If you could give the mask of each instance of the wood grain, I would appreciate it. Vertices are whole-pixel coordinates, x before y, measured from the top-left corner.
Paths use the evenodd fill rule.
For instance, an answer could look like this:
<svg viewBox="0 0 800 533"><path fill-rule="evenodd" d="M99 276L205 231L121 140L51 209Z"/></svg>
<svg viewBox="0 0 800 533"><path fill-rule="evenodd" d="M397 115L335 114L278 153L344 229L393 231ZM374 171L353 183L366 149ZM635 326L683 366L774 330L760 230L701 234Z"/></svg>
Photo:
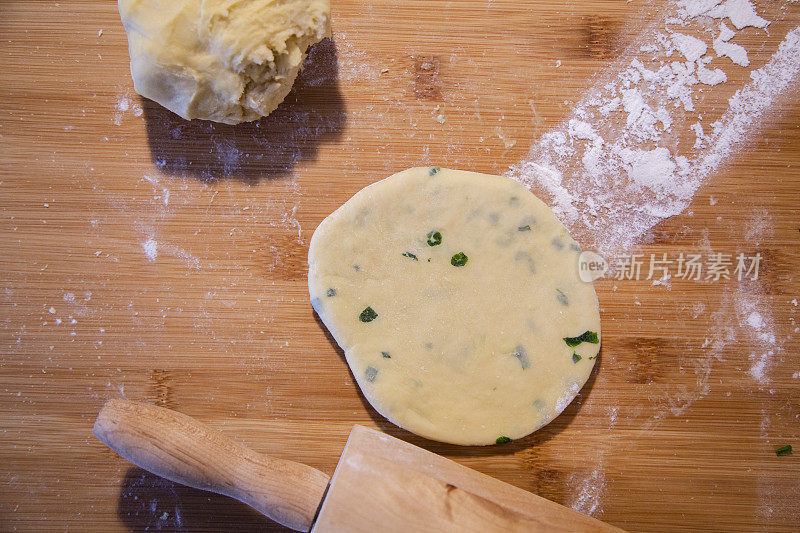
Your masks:
<svg viewBox="0 0 800 533"><path fill-rule="evenodd" d="M797 528L799 455L776 457L773 448L788 443L800 448L797 325L800 164L800 102L795 96L777 101L756 134L705 181L688 210L652 228L638 248L642 254L685 251L761 252L765 259L757 283L673 281L670 289L644 281L598 281L604 335L601 362L580 396L553 424L506 447L462 448L426 441L388 424L363 401L340 352L313 315L307 296L305 262L309 238L319 222L360 188L403 168L429 164L499 174L521 159L543 134L557 127L594 81L669 4L665 1L575 0L539 2L457 0L433 10L431 1L334 0L334 40L320 46L295 90L272 117L236 128L187 123L132 93L126 43L114 1L6 1L0 4L0 366L0 530L191 531L280 530L245 505L170 483L130 467L91 435L93 420L106 399L124 397L179 409L262 452L332 473L354 423L377 428L496 478L631 531L787 531ZM747 46L754 69L766 63L788 30L800 24L800 4L760 1L758 9L773 21L768 33L745 30L736 39ZM766 382L755 382L747 372L764 344L739 329L740 316L751 303L764 311L776 335ZM731 69L728 83L714 89L699 111L711 119L723 112L733 91L749 80L747 69ZM143 246L157 242L152 261ZM496 130L517 143L507 147Z"/></svg>

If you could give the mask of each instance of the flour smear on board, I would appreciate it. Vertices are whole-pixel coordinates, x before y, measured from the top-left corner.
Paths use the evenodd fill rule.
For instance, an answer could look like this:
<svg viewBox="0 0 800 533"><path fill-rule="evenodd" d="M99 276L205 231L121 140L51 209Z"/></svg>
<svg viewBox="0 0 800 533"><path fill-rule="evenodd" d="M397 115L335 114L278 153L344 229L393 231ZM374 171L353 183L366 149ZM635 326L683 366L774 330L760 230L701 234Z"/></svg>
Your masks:
<svg viewBox="0 0 800 533"><path fill-rule="evenodd" d="M582 242L609 257L632 248L654 225L685 210L704 179L756 133L763 118L774 102L796 86L800 65L800 27L790 31L766 65L750 72L750 80L729 99L726 113L710 124L695 109L714 92L714 87L728 83L728 73L750 64L746 48L735 42L740 29L765 32L770 22L759 16L750 0L684 0L655 27L644 31L619 64L603 73L560 127L543 135L524 159L511 167L508 175L547 194L555 212Z"/></svg>

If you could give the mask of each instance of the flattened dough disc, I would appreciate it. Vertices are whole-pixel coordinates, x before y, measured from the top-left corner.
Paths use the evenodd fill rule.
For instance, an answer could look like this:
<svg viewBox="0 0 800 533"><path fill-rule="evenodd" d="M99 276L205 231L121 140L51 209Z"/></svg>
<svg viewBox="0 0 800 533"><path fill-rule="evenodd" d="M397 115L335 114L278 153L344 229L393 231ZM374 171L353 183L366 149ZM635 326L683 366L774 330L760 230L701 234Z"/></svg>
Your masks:
<svg viewBox="0 0 800 533"><path fill-rule="evenodd" d="M591 284L582 282L577 272L580 249L549 208L522 185L508 178L435 167L408 169L363 189L322 222L313 235L309 252L309 289L313 306L341 348L360 387L373 408L394 423L426 438L463 445L481 445L523 437L551 421L571 402L590 375L599 349L600 321L596 294Z"/></svg>

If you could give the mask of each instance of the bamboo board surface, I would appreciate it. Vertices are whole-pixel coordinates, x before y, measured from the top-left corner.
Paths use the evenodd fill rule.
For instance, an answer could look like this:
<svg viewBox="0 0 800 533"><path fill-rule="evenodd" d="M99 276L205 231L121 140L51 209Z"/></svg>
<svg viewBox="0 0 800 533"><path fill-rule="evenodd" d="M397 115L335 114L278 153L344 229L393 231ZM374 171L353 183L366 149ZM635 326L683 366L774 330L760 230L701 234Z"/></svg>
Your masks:
<svg viewBox="0 0 800 533"><path fill-rule="evenodd" d="M119 397L156 403L201 419L262 452L300 461L332 474L353 424L374 427L501 480L632 531L709 530L792 530L800 516L798 454L776 457L775 447L788 443L800 448L796 267L800 251L800 101L796 92L775 101L754 135L705 180L688 209L651 229L636 250L642 254L704 250L759 253L764 257L758 282L707 282L597 281L604 340L600 362L579 397L550 426L505 447L464 448L426 441L387 423L363 400L342 356L308 304L305 261L310 236L323 218L365 185L410 166L435 165L500 174L522 159L543 134L559 126L596 77L621 56L643 27L657 23L668 2L574 0L523 3L502 0L433 2L333 1L334 38L315 49L309 68L281 108L259 123L233 127L186 122L132 92L125 36L113 1L7 1L0 3L0 487L0 530L279 530L276 526L239 503L166 482L128 465L91 436L93 420L105 399ZM788 31L800 24L800 4L760 1L758 10L772 21L768 34L749 28L740 33L755 68L766 63ZM738 326L753 304L776 335L769 355L759 339ZM748 77L748 69L729 70L728 82L699 111L712 115ZM754 380L751 367L764 354L766 378Z"/></svg>

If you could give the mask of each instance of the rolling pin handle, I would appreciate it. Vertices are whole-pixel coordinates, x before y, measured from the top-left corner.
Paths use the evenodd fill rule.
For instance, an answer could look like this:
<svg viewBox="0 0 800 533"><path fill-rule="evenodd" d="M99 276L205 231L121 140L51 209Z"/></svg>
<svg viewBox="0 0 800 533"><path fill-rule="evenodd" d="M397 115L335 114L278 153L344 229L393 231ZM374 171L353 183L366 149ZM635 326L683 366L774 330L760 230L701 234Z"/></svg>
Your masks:
<svg viewBox="0 0 800 533"><path fill-rule="evenodd" d="M110 448L129 461L150 472L180 484L232 497L248 505L279 523L297 531L308 531L311 527L330 480L329 476L311 467L302 464L257 453L225 436L221 433L190 417L165 408L124 400L110 400L102 407L94 426L94 435Z"/></svg>

